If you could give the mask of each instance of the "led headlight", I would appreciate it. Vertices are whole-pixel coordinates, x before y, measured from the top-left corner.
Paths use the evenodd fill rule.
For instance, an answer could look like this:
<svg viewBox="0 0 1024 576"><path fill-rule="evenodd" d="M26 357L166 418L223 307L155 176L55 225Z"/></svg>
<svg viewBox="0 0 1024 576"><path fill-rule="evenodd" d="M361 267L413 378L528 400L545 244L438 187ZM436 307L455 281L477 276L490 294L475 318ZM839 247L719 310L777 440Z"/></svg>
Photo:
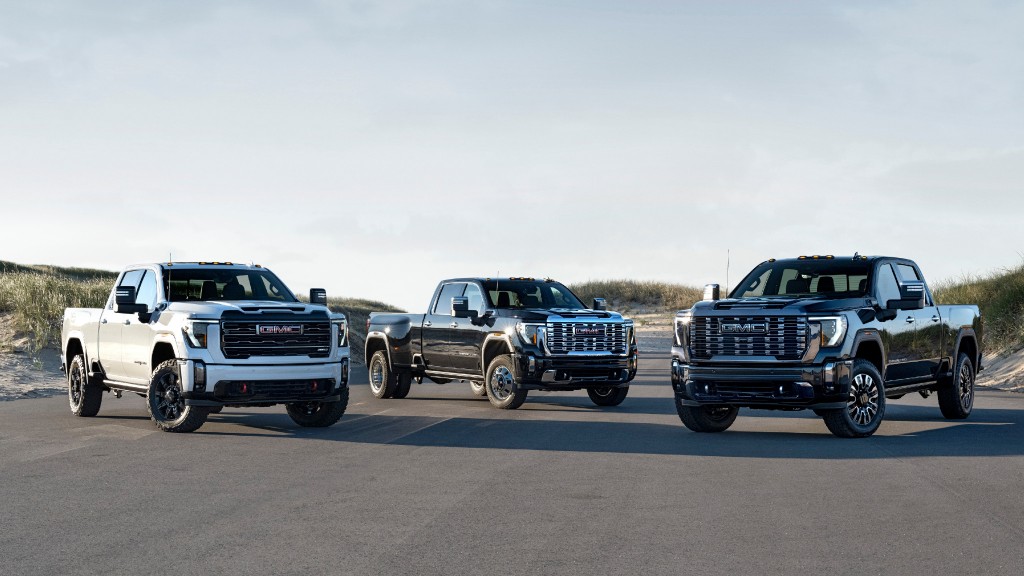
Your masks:
<svg viewBox="0 0 1024 576"><path fill-rule="evenodd" d="M634 323L631 321L625 321L624 324L626 331L626 342L628 347L631 348L635 346L636 344Z"/></svg>
<svg viewBox="0 0 1024 576"><path fill-rule="evenodd" d="M546 328L544 324L533 324L520 322L516 325L517 331L520 337L525 343L537 346L539 346L545 336Z"/></svg>
<svg viewBox="0 0 1024 576"><path fill-rule="evenodd" d="M188 320L183 327L182 331L187 343L194 348L207 348L208 342L208 329L211 324L216 324L218 321L210 320Z"/></svg>
<svg viewBox="0 0 1024 576"><path fill-rule="evenodd" d="M847 322L844 316L837 316L833 317L825 317L809 318L809 321L816 323L820 326L820 343L821 347L825 348L838 346L842 343L847 331Z"/></svg>
<svg viewBox="0 0 1024 576"><path fill-rule="evenodd" d="M348 335L347 322L345 319L337 319L331 321L337 328L337 344L338 348L347 346L347 339Z"/></svg>
<svg viewBox="0 0 1024 576"><path fill-rule="evenodd" d="M677 314L675 318L675 341L677 346L683 346L685 345L691 319L691 311L684 311Z"/></svg>

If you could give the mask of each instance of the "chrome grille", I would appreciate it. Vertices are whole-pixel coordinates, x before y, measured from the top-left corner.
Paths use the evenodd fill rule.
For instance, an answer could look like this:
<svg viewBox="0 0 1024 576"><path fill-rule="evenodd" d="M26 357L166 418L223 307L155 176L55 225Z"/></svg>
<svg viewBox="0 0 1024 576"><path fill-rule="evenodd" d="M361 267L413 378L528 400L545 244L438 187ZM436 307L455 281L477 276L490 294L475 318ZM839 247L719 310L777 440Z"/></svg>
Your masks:
<svg viewBox="0 0 1024 576"><path fill-rule="evenodd" d="M627 331L625 323L587 322L553 322L547 324L547 348L553 354L586 353L602 353L623 355L628 352Z"/></svg>
<svg viewBox="0 0 1024 576"><path fill-rule="evenodd" d="M224 321L221 326L221 348L225 357L231 359L243 359L255 356L307 356L313 358L329 357L331 346L331 325L329 321L296 321ZM258 334L257 326L295 326L302 325L301 334Z"/></svg>
<svg viewBox="0 0 1024 576"><path fill-rule="evenodd" d="M794 316L737 316L733 317L693 317L690 324L690 351L692 358L707 359L717 355L732 356L771 357L781 360L799 360L806 349L807 337L807 324L805 318ZM764 325L764 331L730 332L722 332L722 324L744 327Z"/></svg>

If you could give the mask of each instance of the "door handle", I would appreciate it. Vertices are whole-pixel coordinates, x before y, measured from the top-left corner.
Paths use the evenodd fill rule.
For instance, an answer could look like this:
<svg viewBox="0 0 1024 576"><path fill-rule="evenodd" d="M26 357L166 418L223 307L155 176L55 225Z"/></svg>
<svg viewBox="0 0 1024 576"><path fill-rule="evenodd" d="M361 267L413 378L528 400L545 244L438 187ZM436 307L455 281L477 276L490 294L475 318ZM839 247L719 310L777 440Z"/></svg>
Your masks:
<svg viewBox="0 0 1024 576"><path fill-rule="evenodd" d="M938 322L940 321L940 317L937 315L933 315L931 318L932 322Z"/></svg>
<svg viewBox="0 0 1024 576"><path fill-rule="evenodd" d="M433 324L429 321L424 321L423 326L426 327L431 327L432 325Z"/></svg>
<svg viewBox="0 0 1024 576"><path fill-rule="evenodd" d="M906 323L913 323L914 321L914 317L910 316L909 315L906 319Z"/></svg>
<svg viewBox="0 0 1024 576"><path fill-rule="evenodd" d="M454 328L458 328L458 324L457 322L453 322L449 324L450 327L454 329Z"/></svg>
<svg viewBox="0 0 1024 576"><path fill-rule="evenodd" d="M129 319L125 319L123 322L124 325L130 325L130 321Z"/></svg>
<svg viewBox="0 0 1024 576"><path fill-rule="evenodd" d="M101 324L107 324L108 322L108 320L104 318L104 319L101 320Z"/></svg>

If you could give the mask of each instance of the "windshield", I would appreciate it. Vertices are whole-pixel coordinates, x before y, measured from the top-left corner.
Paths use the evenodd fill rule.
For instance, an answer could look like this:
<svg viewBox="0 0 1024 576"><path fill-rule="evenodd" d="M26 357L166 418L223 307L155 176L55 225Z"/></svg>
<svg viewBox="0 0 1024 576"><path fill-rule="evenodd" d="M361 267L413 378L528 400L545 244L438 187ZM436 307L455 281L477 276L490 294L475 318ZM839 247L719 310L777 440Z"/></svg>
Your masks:
<svg viewBox="0 0 1024 576"><path fill-rule="evenodd" d="M487 280L482 283L492 306L499 309L515 309L532 308L551 309L555 308L584 309L583 303L567 288L558 282L533 280Z"/></svg>
<svg viewBox="0 0 1024 576"><path fill-rule="evenodd" d="M866 296L870 289L870 263L862 260L853 261L849 260L825 259L826 260L786 260L762 263L743 279L731 294L731 298L814 296L828 298L845 298Z"/></svg>
<svg viewBox="0 0 1024 576"><path fill-rule="evenodd" d="M282 282L268 270L239 270L211 268L200 268L184 269L166 268L164 272L165 283L164 288L168 301L174 302L191 301L240 301L245 300L272 301L292 303L298 301Z"/></svg>

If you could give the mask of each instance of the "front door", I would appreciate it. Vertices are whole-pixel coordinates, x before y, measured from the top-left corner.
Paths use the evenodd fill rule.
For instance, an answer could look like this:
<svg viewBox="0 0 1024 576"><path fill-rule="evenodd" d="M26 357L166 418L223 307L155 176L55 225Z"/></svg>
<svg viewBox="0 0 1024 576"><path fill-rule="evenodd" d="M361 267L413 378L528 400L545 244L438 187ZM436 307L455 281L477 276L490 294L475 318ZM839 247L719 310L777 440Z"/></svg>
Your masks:
<svg viewBox="0 0 1024 576"><path fill-rule="evenodd" d="M887 385L915 377L917 369L919 368L915 350L916 315L914 310L898 310L896 318L882 323L880 332L887 352L887 366L884 378ZM880 305L884 308L890 300L900 300L899 286L892 266L888 263L883 263L879 267L876 277L876 297Z"/></svg>
<svg viewBox="0 0 1024 576"><path fill-rule="evenodd" d="M127 321L123 326L121 334L122 348L122 360L125 377L129 382L138 383L148 383L154 367L150 365L153 348L153 325L158 319L158 314L154 314L150 317L148 322L142 322L138 314L127 315ZM143 277L137 291L136 303L146 305L150 314L155 311L157 300L157 279L153 270L145 270Z"/></svg>
<svg viewBox="0 0 1024 576"><path fill-rule="evenodd" d="M122 341L123 329L134 315L116 313L116 304L112 297L102 314L98 334L98 358L106 377L110 379L122 381L128 377L123 362L123 345ZM129 270L123 274L118 283L118 287L133 287L137 290L145 270Z"/></svg>
<svg viewBox="0 0 1024 576"><path fill-rule="evenodd" d="M442 286L437 299L432 305L431 309L424 319L422 334L422 354L428 370L445 371L455 371L450 348L450 338L455 320L451 313L451 298L462 296L467 285L463 282L457 283L447 283Z"/></svg>
<svg viewBox="0 0 1024 576"><path fill-rule="evenodd" d="M931 295L926 293L925 307L919 310L914 311L915 323L914 360L915 364L914 377L934 377L939 368L942 353L943 327L938 308L931 300ZM896 263L895 268L900 278L905 281L923 281L918 272L913 266L905 263Z"/></svg>
<svg viewBox="0 0 1024 576"><path fill-rule="evenodd" d="M453 367L456 371L478 375L482 374L485 367L481 367L481 349L486 333L482 326L475 324L471 318L457 318L451 317L453 328L450 333L449 344ZM483 312L484 306L482 291L477 284L467 284L463 295L468 299L469 310L476 312L478 316Z"/></svg>

